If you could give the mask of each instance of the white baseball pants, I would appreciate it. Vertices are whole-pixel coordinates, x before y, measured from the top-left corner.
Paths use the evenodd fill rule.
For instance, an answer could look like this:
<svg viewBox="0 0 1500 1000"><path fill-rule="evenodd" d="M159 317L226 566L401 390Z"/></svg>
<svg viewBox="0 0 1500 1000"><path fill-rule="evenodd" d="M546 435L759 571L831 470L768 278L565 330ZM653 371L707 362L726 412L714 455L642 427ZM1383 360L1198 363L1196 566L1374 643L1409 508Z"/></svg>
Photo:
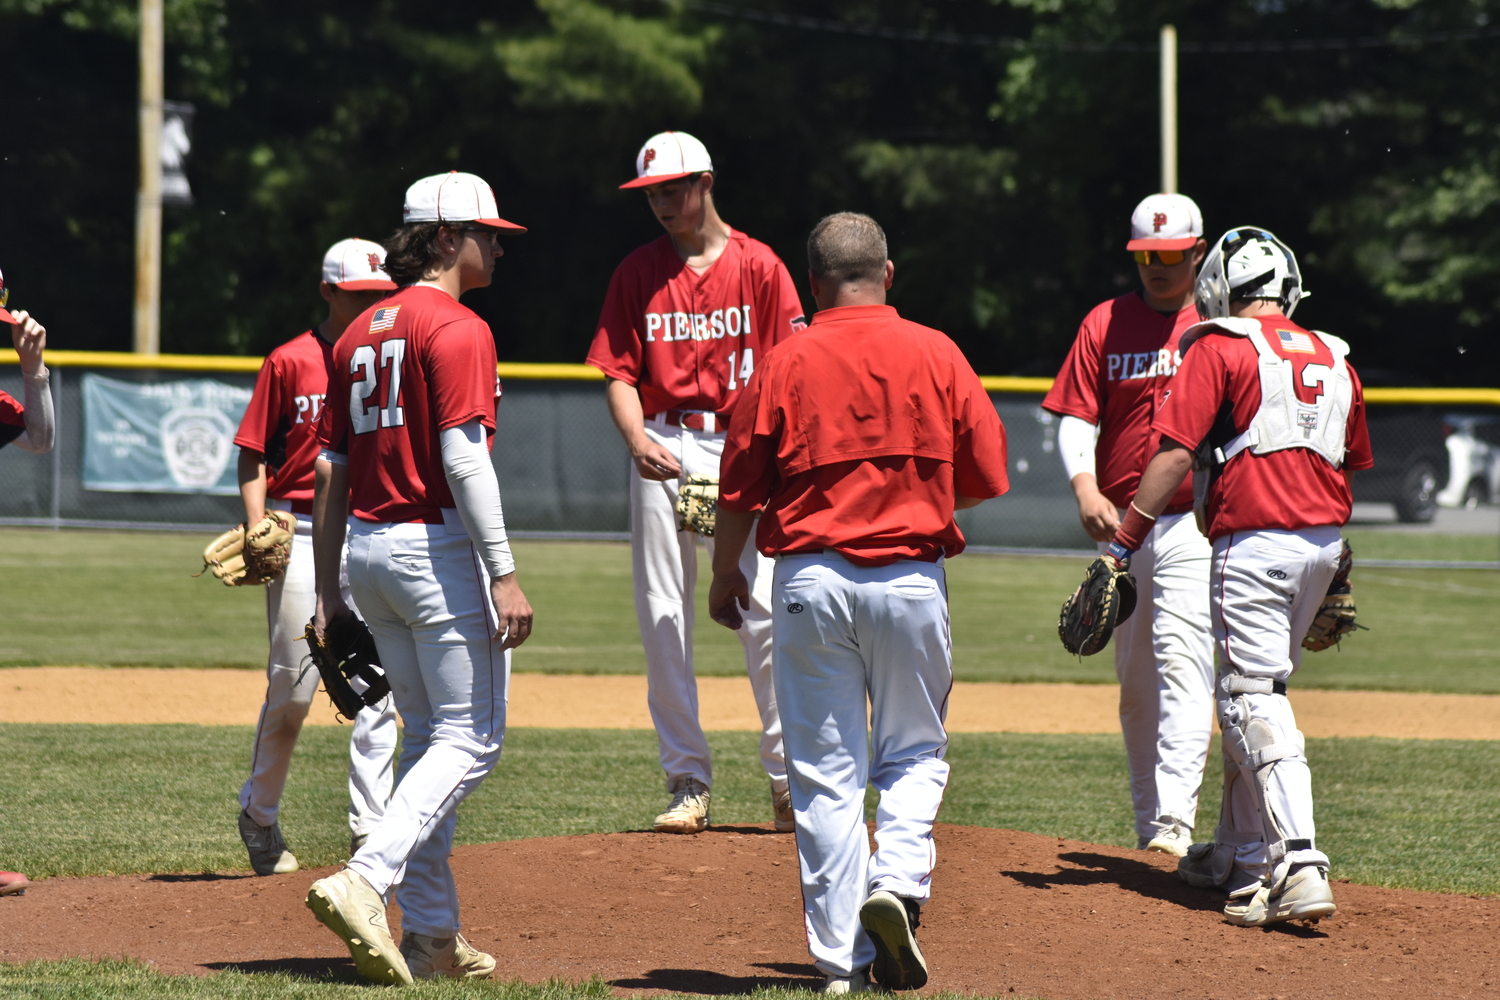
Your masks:
<svg viewBox="0 0 1500 1000"><path fill-rule="evenodd" d="M1303 740L1287 697L1271 693L1229 693L1224 690L1225 675L1286 682L1301 662L1301 641L1317 612L1335 572L1342 545L1339 527L1328 526L1295 531L1267 530L1234 533L1214 540L1212 574L1212 622L1220 684L1217 702L1221 727L1246 724L1251 717L1267 721L1277 733L1277 744L1301 746ZM1225 752L1227 806L1221 819L1226 841L1236 843L1236 866L1262 874L1267 866L1266 828L1253 787L1254 773L1239 768ZM1271 766L1264 794L1285 839L1315 841L1311 777L1305 753L1278 758ZM1290 860L1327 865L1327 856L1309 847Z"/></svg>
<svg viewBox="0 0 1500 1000"><path fill-rule="evenodd" d="M499 759L505 728L511 654L492 638L497 625L487 575L455 511L448 524L394 523L373 524L350 518L348 563L351 588L375 641L405 728L396 788L382 819L348 865L386 897L394 885L405 931L447 938L459 932L459 905L449 862L458 804L483 781Z"/></svg>
<svg viewBox="0 0 1500 1000"><path fill-rule="evenodd" d="M1195 827L1199 792L1211 739L1214 709L1212 641L1210 632L1208 580L1211 548L1190 514L1161 516L1131 561L1130 570L1138 584L1137 612L1114 632L1115 666L1120 685L1120 717L1129 766L1136 832L1143 844L1178 823L1190 828Z"/></svg>
<svg viewBox="0 0 1500 1000"><path fill-rule="evenodd" d="M784 556L775 566L775 682L782 714L809 948L819 970L845 977L873 962L876 950L859 923L858 911L871 892L885 890L926 903L936 859L932 830L948 778L944 719L952 684L951 649L945 577L940 564L904 560L881 568L858 567L830 550L823 554ZM866 783L877 789L875 852L871 855L865 819Z"/></svg>
<svg viewBox="0 0 1500 1000"><path fill-rule="evenodd" d="M676 508L679 480L656 481L644 479L632 466L631 485L632 550L635 604L647 664L648 704L658 736L660 760L671 791L680 779L690 777L712 787L712 771L708 746L699 719L697 688L693 665L694 590L698 571L696 546L699 535L678 530ZM751 589L751 603L738 634L745 653L747 672L762 723L761 762L769 777L781 788L786 780L781 729L772 675L770 594L773 564L755 549L753 532L739 561ZM648 438L669 450L682 466L683 475L717 476L726 434L672 427L659 418L645 422ZM712 555L714 539L705 539Z"/></svg>
<svg viewBox="0 0 1500 1000"><path fill-rule="evenodd" d="M286 573L267 584L267 616L270 650L267 669L267 691L258 722L252 753L251 773L241 788L239 802L255 822L265 827L276 823L293 750L320 682L320 675L309 659L303 633L315 610L314 566L310 517L300 517ZM388 697L383 704L360 711L354 720L350 746L349 794L349 823L353 836L365 835L382 814L392 786L392 761L398 737L395 710ZM268 506L287 509L274 501Z"/></svg>

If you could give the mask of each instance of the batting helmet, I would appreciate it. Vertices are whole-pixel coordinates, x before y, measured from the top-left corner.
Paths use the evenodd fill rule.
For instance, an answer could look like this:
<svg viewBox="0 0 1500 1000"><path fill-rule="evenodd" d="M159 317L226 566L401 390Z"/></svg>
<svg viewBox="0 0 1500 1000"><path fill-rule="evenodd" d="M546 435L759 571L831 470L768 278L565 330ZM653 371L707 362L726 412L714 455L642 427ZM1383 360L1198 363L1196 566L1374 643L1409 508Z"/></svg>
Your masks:
<svg viewBox="0 0 1500 1000"><path fill-rule="evenodd" d="M1213 246L1201 269L1195 285L1195 301L1200 316L1206 320L1230 316L1229 303L1233 300L1262 298L1277 300L1284 315L1290 318L1299 300L1307 294L1302 288L1301 275L1294 253L1269 231L1255 227L1243 226L1230 229Z"/></svg>

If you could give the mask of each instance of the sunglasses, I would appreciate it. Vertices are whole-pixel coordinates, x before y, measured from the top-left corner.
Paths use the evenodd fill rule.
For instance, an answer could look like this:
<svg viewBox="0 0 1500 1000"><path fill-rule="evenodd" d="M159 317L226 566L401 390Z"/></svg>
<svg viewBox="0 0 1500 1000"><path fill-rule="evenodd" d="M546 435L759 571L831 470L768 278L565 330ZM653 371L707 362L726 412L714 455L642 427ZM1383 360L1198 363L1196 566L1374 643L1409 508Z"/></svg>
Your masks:
<svg viewBox="0 0 1500 1000"><path fill-rule="evenodd" d="M1186 258L1186 252L1182 250L1138 250L1133 252L1133 256L1136 263L1141 266L1149 266L1152 262L1153 254L1161 264L1170 266L1181 263Z"/></svg>

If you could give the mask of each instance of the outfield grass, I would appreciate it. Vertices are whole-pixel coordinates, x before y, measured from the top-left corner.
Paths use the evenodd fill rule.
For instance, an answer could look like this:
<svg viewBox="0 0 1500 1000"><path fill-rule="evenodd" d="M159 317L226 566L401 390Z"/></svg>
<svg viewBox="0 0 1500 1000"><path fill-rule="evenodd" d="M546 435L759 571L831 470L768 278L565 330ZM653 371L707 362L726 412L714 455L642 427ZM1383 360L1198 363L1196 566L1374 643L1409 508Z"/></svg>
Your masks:
<svg viewBox="0 0 1500 1000"><path fill-rule="evenodd" d="M241 869L247 864L235 827L236 793L246 771L252 731L247 727L0 724L0 759L5 760L6 795L0 805L0 862L34 876ZM1333 857L1337 876L1378 885L1488 894L1500 893L1500 847L1492 834L1500 825L1500 742L1329 739L1308 741L1318 799L1319 844ZM666 799L652 732L518 729L510 732L498 770L461 808L456 842L464 844L540 836L644 829ZM953 734L949 757L954 772L941 817L944 822L1015 829L1118 846L1134 846L1123 752L1118 735ZM294 852L308 866L330 865L347 857L346 801L347 729L320 727L303 731L283 804L282 827ZM767 822L770 815L766 780L759 768L755 733L709 733L715 761L714 822L718 825ZM1216 750L1211 756L1200 826L1206 840L1215 823L1221 778Z"/></svg>
<svg viewBox="0 0 1500 1000"><path fill-rule="evenodd" d="M1357 562L1361 559L1385 559L1451 561L1500 561L1500 533L1489 535L1453 535L1391 529L1375 530L1352 528L1343 532L1349 541Z"/></svg>
<svg viewBox="0 0 1500 1000"><path fill-rule="evenodd" d="M264 593L261 588L227 589L211 578L192 579L205 537L189 534L0 529L0 597L8 611L0 625L0 665L82 664L263 666L265 653ZM1495 649L1500 646L1500 573L1464 570L1356 570L1355 583L1362 621L1372 628L1347 640L1342 649L1307 657L1297 683L1305 686L1500 693ZM1054 633L1058 607L1082 576L1083 560L965 555L948 562L956 676L962 681L1114 681L1110 653L1081 660L1064 653ZM628 545L521 541L515 545L522 581L537 612L536 634L515 656L516 670L555 673L643 673L645 667L634 616ZM736 675L744 670L737 638L700 613L696 623L697 669L704 675ZM699 591L700 611L709 576L704 558ZM1384 538L1444 538L1366 532Z"/></svg>

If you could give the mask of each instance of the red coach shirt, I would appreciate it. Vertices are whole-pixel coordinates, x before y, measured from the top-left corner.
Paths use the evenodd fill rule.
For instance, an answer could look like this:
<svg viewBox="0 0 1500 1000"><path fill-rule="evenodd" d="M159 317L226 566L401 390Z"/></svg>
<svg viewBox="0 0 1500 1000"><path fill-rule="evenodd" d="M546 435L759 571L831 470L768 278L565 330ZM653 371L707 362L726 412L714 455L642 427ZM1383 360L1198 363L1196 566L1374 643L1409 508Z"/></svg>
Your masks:
<svg viewBox="0 0 1500 1000"><path fill-rule="evenodd" d="M638 387L646 417L671 409L700 410L729 415L755 367L771 348L805 325L804 313L794 285L784 265L768 247L739 232L733 232L722 254L701 276L686 267L667 234L631 253L614 272L586 363L619 380Z"/></svg>
<svg viewBox="0 0 1500 1000"><path fill-rule="evenodd" d="M1200 320L1192 304L1167 317L1148 306L1139 293L1133 292L1097 305L1085 318L1056 381L1041 406L1059 415L1074 416L1100 428L1096 451L1096 476L1101 494L1123 510L1133 498L1145 467L1159 448L1159 436L1151 432L1151 421L1182 360L1177 346L1181 332ZM1192 488L1189 480L1173 497L1165 513L1178 514L1192 510Z"/></svg>
<svg viewBox="0 0 1500 1000"><path fill-rule="evenodd" d="M445 292L432 286L413 285L399 290L354 320L335 346L327 403L318 433L323 446L348 455L352 514L365 521L442 523L441 509L456 506L442 466L439 432L477 419L493 435L498 387L494 342L488 324Z"/></svg>
<svg viewBox="0 0 1500 1000"><path fill-rule="evenodd" d="M294 512L310 514L314 483L314 465L319 449L317 430L323 407L333 355L333 346L311 329L270 352L259 371L251 399L234 440L237 446L265 455L268 497L291 501Z"/></svg>
<svg viewBox="0 0 1500 1000"><path fill-rule="evenodd" d="M24 416L24 406L17 400L7 393L0 391L0 447L10 443L20 436L25 431Z"/></svg>
<svg viewBox="0 0 1500 1000"><path fill-rule="evenodd" d="M880 566L902 559L934 560L962 552L965 542L953 518L955 495L987 499L1007 491L1005 433L993 405L958 347L942 333L901 319L894 308L882 305L833 308L817 313L809 329L777 350L752 381L728 433L721 465L720 507L743 512L765 507L757 531L757 546L766 556L834 549L860 566Z"/></svg>
<svg viewBox="0 0 1500 1000"><path fill-rule="evenodd" d="M1353 501L1345 476L1317 453L1306 448L1292 448L1259 456L1246 449L1226 463L1206 497L1210 539L1239 531L1263 529L1297 529L1347 523ZM1260 407L1262 396L1257 350L1249 339L1212 330L1190 345L1172 387L1156 417L1152 428L1161 435L1192 449L1210 433L1223 403L1230 403L1235 435L1247 429ZM1312 335L1313 353L1286 351L1276 330L1308 333L1284 317L1259 317L1267 341L1279 355L1291 361L1299 394L1315 391L1302 387L1301 372L1306 363L1333 365L1333 355L1320 339ZM1357 470L1373 466L1360 383L1351 365L1353 400L1347 422L1344 469Z"/></svg>

